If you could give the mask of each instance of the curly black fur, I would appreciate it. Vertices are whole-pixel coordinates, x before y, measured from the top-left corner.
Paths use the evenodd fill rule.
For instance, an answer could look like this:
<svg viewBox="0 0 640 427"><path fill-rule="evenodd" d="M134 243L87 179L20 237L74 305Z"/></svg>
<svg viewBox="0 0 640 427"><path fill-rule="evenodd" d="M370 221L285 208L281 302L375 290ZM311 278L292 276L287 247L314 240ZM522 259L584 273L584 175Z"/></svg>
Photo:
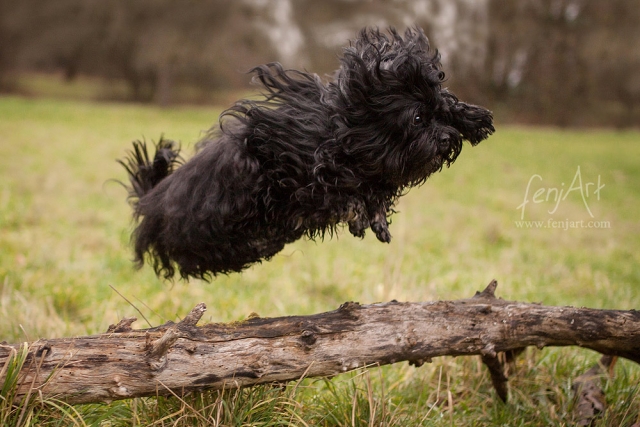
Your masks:
<svg viewBox="0 0 640 427"><path fill-rule="evenodd" d="M138 225L133 234L136 262L141 266L147 253L157 274L170 279L178 269L182 277L209 278L217 274L235 272L275 255L287 244L305 236L312 239L334 233L339 226L346 223L353 236L362 237L370 227L381 242L390 242L388 220L398 197L410 188L421 184L433 173L454 162L461 151L463 139L475 145L493 133L492 114L486 109L461 102L442 85L444 78L437 51L432 51L424 34L418 29L407 30L403 36L392 29L386 34L374 29L364 29L345 51L333 80L325 84L317 75L299 71L284 70L280 64L273 63L253 68L254 80L264 88L263 100L241 100L222 114L219 129L212 131L199 143L196 155L178 168L179 153L172 143L162 140L157 145L154 160L150 160L144 144L134 142L134 150L125 164L132 184L130 192Z"/></svg>

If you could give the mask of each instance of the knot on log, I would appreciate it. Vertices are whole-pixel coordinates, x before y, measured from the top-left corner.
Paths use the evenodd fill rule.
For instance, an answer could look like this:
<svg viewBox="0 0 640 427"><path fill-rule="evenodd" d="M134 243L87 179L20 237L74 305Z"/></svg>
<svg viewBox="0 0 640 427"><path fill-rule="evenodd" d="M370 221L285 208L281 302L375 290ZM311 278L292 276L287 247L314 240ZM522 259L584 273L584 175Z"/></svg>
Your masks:
<svg viewBox="0 0 640 427"><path fill-rule="evenodd" d="M362 363L357 359L350 360L344 359L340 359L339 364L342 367L339 369L343 372L347 372L356 369L360 367L364 367L365 365L366 364Z"/></svg>
<svg viewBox="0 0 640 427"><path fill-rule="evenodd" d="M416 329L412 327L407 331L405 338L404 336L404 343L405 341L404 347L407 351L413 348L418 344L419 340L419 339L416 333ZM400 341L402 340L400 337Z"/></svg>
<svg viewBox="0 0 640 427"><path fill-rule="evenodd" d="M124 318L116 324L111 324L108 328L107 333L115 333L128 332L132 330L131 325L138 319L135 317L131 317L127 318Z"/></svg>
<svg viewBox="0 0 640 427"><path fill-rule="evenodd" d="M52 349L51 345L47 342L46 342L36 350L35 355L37 357L45 357L46 359L47 354L51 353Z"/></svg>
<svg viewBox="0 0 640 427"><path fill-rule="evenodd" d="M146 360L148 364L153 371L158 371L164 368L167 364L167 354L169 350L181 336L180 331L181 328L194 328L206 310L206 305L200 302L182 321L168 328L160 338L150 343L151 337L149 331L147 334L147 343L145 347L147 348Z"/></svg>
<svg viewBox="0 0 640 427"><path fill-rule="evenodd" d="M306 346L310 346L316 343L317 339L317 337L316 333L310 330L304 330L301 334L301 340Z"/></svg>
<svg viewBox="0 0 640 427"><path fill-rule="evenodd" d="M120 376L117 375L113 378L116 385L108 390L110 395L114 398L119 399L130 397L133 395L129 389L122 384Z"/></svg>
<svg viewBox="0 0 640 427"><path fill-rule="evenodd" d="M165 367L167 363L167 352L180 336L179 329L175 326L168 329L159 339L147 344L147 354L146 356L147 362L152 370L157 371ZM147 335L148 340L151 335Z"/></svg>

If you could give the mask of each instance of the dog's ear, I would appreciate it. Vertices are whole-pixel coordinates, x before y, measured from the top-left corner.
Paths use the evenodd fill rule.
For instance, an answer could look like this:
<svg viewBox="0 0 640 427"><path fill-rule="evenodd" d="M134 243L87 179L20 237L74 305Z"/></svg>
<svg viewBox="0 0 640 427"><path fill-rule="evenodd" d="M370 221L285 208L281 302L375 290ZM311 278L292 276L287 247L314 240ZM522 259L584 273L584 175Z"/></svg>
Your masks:
<svg viewBox="0 0 640 427"><path fill-rule="evenodd" d="M469 141L472 145L476 145L494 132L493 119L492 112L482 107L469 104L462 102L457 102L449 108L452 114L452 126L457 129L465 140Z"/></svg>

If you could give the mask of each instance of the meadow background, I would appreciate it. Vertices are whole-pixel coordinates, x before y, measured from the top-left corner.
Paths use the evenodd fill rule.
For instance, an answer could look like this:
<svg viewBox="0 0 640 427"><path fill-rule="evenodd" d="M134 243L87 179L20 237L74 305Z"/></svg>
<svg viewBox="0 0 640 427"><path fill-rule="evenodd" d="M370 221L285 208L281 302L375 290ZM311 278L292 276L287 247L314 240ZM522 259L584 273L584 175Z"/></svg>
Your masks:
<svg viewBox="0 0 640 427"><path fill-rule="evenodd" d="M335 309L344 302L415 301L467 298L496 278L501 298L546 304L618 309L640 309L640 49L640 7L627 0L397 0L393 1L313 0L211 0L185 3L168 0L0 0L0 342L12 343L100 333L125 316L138 316L137 329L179 319L202 301L209 307L202 322L240 321L255 312L264 317L315 313ZM335 70L343 46L364 26L421 27L440 53L449 88L463 100L487 106L496 113L496 134L476 147L466 146L456 163L401 199L393 219L391 245L380 244L370 232L362 241L344 232L325 242L300 241L288 246L272 261L212 282L165 282L155 277L149 267L135 271L128 239L133 226L122 182L127 176L115 160L124 157L133 139L158 140L161 135L181 142L187 154L224 108L251 90L246 70L258 64L279 60L286 68L307 69L324 76ZM600 359L598 354L575 348L528 349L510 369L510 401L504 405L497 398L479 358L439 358L417 369L405 363L356 371L327 380L306 380L278 388L266 386L169 398L150 398L71 407L52 399L12 406L10 382L0 384L0 425L75 426L483 426L572 426L572 380ZM602 378L609 408L595 426L631 426L640 421L640 367L621 359L612 378ZM585 225L564 230L562 221ZM556 205L555 198L575 188Z"/></svg>
<svg viewBox="0 0 640 427"><path fill-rule="evenodd" d="M297 241L272 260L235 275L218 277L211 282L165 282L155 277L150 267L134 270L128 239L133 226L124 188L118 183L127 177L115 160L124 156L133 139L157 140L161 135L181 142L187 154L210 126L214 125L223 106L177 106L167 108L131 103L89 103L82 82L69 85L63 98L34 75L30 84L41 85L45 97L0 96L0 339L9 343L101 333L124 316L136 316L138 329L182 318L200 301L208 305L203 322L226 322L244 319L254 311L265 317L315 313L336 309L342 302L415 301L467 298L496 278L499 283L497 294L504 299L609 309L640 309L640 132L599 129L575 130L507 125L496 120L497 133L476 147L465 146L458 161L400 200L391 226L392 244L380 244L370 232L362 241L345 231L328 241ZM181 399L142 399L70 408L48 404L34 404L28 411L30 425L316 425L329 426L570 425L572 404L571 381L599 359L596 353L575 348L529 350L519 358L511 375L509 404L500 403L491 387L489 377L478 358L440 358L417 369L405 363L348 374L328 380L308 380L283 388L259 387L238 392L206 393ZM596 425L633 425L640 412L640 367L621 359L612 378L604 379L608 410ZM592 219L578 190L571 192L552 215L554 201L527 204L523 220L607 221L609 227L561 229L519 227L520 209L531 176L540 175L531 185L529 199L537 188L569 188L579 166L582 181L605 184L599 193L586 198ZM15 426L20 413L9 406L0 411L0 421Z"/></svg>

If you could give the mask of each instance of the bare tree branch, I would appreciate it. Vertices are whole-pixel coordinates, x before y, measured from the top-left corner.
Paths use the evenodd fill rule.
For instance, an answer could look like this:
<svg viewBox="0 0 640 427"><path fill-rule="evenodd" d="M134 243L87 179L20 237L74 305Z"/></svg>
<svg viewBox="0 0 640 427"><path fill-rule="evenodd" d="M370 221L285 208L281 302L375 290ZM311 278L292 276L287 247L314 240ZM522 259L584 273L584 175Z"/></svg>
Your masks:
<svg viewBox="0 0 640 427"><path fill-rule="evenodd" d="M415 303L390 302L367 305L349 302L334 311L314 315L273 318L252 317L241 323L195 325L206 309L201 303L181 322L140 330L130 329L131 319L124 320L104 334L74 338L43 339L29 344L29 353L18 385L18 396L25 396L34 387L45 396L55 396L70 403L100 402L135 397L244 386L275 382L284 382L306 377L330 376L365 366L390 364L406 360L417 366L439 356L481 355L492 367L492 375L502 398L506 398L506 378L496 362L497 354L532 346L582 346L608 355L624 357L640 363L640 312L547 306L503 300L494 297L495 281L471 299ZM0 366L4 365L20 344L0 346Z"/></svg>

